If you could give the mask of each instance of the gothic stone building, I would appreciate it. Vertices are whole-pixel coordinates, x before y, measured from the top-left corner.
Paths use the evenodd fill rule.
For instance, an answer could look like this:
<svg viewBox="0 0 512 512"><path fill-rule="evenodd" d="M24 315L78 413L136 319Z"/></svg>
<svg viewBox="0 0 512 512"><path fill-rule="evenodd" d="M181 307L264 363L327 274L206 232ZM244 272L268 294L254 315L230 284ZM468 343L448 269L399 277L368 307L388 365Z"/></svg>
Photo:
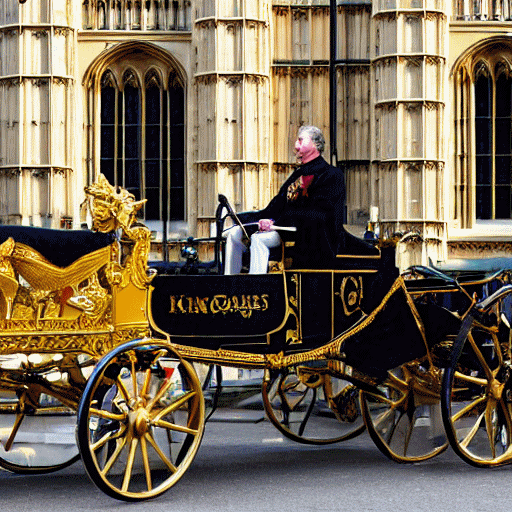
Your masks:
<svg viewBox="0 0 512 512"><path fill-rule="evenodd" d="M264 207L294 166L293 141L300 124L314 124L322 128L328 140L325 156L345 171L347 184L346 221L351 230L361 229L369 219L378 221L381 237L398 232L411 234L399 250L400 266L452 258L510 254L512 202L512 6L507 0L337 0L331 5L328 0L20 0L0 1L0 223L79 228L83 188L100 172L148 202L143 215L159 241L165 231L169 238L211 233L217 193L224 193L239 211ZM335 52L330 51L330 33L335 34Z"/></svg>

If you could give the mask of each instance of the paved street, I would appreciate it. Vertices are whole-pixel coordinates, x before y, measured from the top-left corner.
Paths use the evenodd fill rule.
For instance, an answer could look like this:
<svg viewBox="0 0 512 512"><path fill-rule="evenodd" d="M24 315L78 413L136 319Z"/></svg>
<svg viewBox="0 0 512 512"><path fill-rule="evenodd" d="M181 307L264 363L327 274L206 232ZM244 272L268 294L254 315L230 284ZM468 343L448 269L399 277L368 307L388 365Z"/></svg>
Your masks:
<svg viewBox="0 0 512 512"><path fill-rule="evenodd" d="M414 465L400 465L386 459L374 446L367 434L341 444L322 447L303 446L285 439L266 421L255 423L230 423L217 421L208 423L203 443L194 462L182 479L175 487L156 500L133 504L128 504L111 499L95 488L89 481L80 463L55 474L29 477L0 473L0 510L22 512L57 511L76 512L81 511L207 512L252 511L256 512L283 511L315 512L320 511L362 511L397 512L408 511L493 512L509 510L512 503L512 466L495 470L474 469L461 461L450 451L428 462Z"/></svg>

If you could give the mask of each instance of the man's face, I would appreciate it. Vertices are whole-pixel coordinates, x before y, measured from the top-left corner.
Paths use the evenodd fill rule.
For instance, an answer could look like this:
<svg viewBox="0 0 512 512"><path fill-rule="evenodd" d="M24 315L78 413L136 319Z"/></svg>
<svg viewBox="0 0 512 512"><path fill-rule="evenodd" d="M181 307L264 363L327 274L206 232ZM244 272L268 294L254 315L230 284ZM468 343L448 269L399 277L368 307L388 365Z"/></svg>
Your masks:
<svg viewBox="0 0 512 512"><path fill-rule="evenodd" d="M320 154L308 133L304 132L300 132L295 143L295 150L298 161L303 164L308 162L316 158Z"/></svg>

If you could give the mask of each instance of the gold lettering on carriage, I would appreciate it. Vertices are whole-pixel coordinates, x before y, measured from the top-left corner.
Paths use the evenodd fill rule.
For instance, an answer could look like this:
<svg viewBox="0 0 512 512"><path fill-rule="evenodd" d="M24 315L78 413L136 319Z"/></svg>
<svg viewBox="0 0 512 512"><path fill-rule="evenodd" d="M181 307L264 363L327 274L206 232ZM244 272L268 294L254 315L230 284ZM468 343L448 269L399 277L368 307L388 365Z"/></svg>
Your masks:
<svg viewBox="0 0 512 512"><path fill-rule="evenodd" d="M230 296L221 294L210 297L206 297L179 295L170 295L170 314L225 314L240 313L243 318L250 318L254 310L264 312L269 309L269 294L255 295Z"/></svg>

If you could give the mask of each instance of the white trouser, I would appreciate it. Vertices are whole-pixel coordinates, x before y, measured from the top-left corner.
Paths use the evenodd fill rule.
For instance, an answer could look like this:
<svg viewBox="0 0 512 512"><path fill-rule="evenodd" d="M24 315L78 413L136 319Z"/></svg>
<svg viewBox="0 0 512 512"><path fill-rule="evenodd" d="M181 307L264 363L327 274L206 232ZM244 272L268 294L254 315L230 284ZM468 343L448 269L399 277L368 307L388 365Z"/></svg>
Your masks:
<svg viewBox="0 0 512 512"><path fill-rule="evenodd" d="M266 232L257 232L251 235L250 262L249 274L264 274L267 272L269 256L269 249L280 245L281 239L277 231L270 231ZM225 268L224 275L239 274L242 266L242 254L246 251L246 246L242 243L243 231L238 225L228 230L227 234L225 254Z"/></svg>

